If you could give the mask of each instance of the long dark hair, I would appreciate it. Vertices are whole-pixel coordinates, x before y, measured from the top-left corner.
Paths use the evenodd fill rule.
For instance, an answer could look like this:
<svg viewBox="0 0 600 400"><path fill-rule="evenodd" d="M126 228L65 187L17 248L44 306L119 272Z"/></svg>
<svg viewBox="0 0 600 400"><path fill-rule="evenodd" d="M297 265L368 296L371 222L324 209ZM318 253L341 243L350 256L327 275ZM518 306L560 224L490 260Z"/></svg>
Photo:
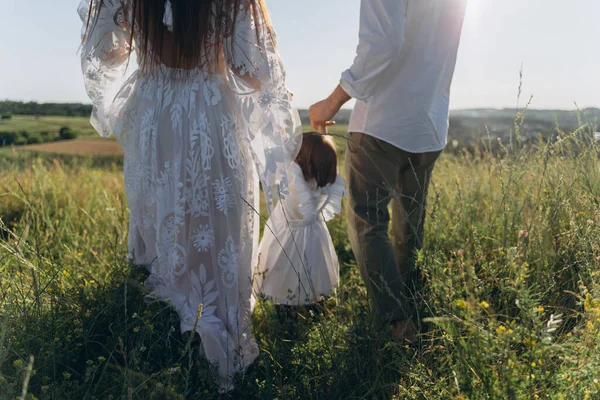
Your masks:
<svg viewBox="0 0 600 400"><path fill-rule="evenodd" d="M295 160L303 172L304 177L307 182L314 180L318 188L322 188L330 184L334 184L337 177L337 156L335 144L331 136L326 135L315 132L305 132L303 136L301 149Z"/></svg>
<svg viewBox="0 0 600 400"><path fill-rule="evenodd" d="M268 33L272 33L264 0L172 0L173 24L173 32L169 31L163 23L165 8L165 0L130 0L130 10L124 10L124 15L133 15L129 44L130 52L135 46L138 51L138 63L143 70L151 68L159 62L171 67L188 69L200 67L216 68L219 61L219 55L223 54L224 48L224 39L233 36L236 28L234 23L241 7L251 8L255 20L264 23ZM87 33L93 29L97 20L99 11L106 0L97 0L98 5L93 9L94 0L90 0L90 13L88 17ZM257 40L261 37L257 29ZM134 44L134 35L137 40Z"/></svg>

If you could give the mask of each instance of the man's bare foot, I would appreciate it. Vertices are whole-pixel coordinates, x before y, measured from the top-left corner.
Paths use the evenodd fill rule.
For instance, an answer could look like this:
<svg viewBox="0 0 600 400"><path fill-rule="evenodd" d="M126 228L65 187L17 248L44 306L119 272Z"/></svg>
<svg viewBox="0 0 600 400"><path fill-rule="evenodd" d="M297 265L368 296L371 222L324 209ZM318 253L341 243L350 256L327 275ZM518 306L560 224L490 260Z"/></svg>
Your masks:
<svg viewBox="0 0 600 400"><path fill-rule="evenodd" d="M401 343L408 344L412 344L416 343L417 337L417 329L415 325L412 320L406 320L402 321L396 321L392 323L392 328L394 337L396 342Z"/></svg>

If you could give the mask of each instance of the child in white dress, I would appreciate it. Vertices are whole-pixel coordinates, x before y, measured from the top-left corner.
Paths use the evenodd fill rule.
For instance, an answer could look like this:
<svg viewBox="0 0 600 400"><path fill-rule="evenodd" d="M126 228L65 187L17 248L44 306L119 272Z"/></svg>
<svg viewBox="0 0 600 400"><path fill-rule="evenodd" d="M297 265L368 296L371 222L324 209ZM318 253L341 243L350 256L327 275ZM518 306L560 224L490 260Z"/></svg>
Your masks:
<svg viewBox="0 0 600 400"><path fill-rule="evenodd" d="M332 240L325 222L330 220L341 211L341 202L344 195L345 180L337 173L337 156L332 137L314 132L304 133L301 150L288 170L289 193L275 208L265 227L264 235L259 246L259 259L253 282L255 296L262 296L276 303L287 305L301 305L313 303L332 293L339 283L339 264Z"/></svg>

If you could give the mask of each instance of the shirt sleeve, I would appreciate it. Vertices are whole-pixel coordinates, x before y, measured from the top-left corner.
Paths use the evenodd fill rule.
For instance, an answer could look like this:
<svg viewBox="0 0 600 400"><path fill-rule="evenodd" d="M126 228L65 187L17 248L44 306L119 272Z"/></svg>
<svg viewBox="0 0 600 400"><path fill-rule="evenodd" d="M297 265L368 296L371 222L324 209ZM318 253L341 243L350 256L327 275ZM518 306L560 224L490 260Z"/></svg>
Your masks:
<svg viewBox="0 0 600 400"><path fill-rule="evenodd" d="M361 0L360 31L356 57L352 66L342 74L340 85L352 97L359 100L365 100L373 95L381 84L381 78L399 54L405 40L404 32L407 6L407 0Z"/></svg>

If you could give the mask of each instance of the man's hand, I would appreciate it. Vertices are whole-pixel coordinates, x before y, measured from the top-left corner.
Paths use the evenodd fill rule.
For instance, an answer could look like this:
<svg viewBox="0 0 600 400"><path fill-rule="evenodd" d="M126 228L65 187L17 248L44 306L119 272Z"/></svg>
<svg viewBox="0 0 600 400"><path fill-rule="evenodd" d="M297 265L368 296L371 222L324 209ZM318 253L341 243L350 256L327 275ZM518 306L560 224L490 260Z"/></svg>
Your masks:
<svg viewBox="0 0 600 400"><path fill-rule="evenodd" d="M336 123L331 119L338 113L340 109L351 97L345 92L341 86L338 86L328 98L317 103L311 106L309 110L309 117L312 128L318 131L322 131L325 127L334 125Z"/></svg>
<svg viewBox="0 0 600 400"><path fill-rule="evenodd" d="M324 127L331 126L336 123L332 120L339 110L332 103L329 98L328 98L313 105L309 108L309 115L310 121L312 128L317 131L321 131Z"/></svg>

